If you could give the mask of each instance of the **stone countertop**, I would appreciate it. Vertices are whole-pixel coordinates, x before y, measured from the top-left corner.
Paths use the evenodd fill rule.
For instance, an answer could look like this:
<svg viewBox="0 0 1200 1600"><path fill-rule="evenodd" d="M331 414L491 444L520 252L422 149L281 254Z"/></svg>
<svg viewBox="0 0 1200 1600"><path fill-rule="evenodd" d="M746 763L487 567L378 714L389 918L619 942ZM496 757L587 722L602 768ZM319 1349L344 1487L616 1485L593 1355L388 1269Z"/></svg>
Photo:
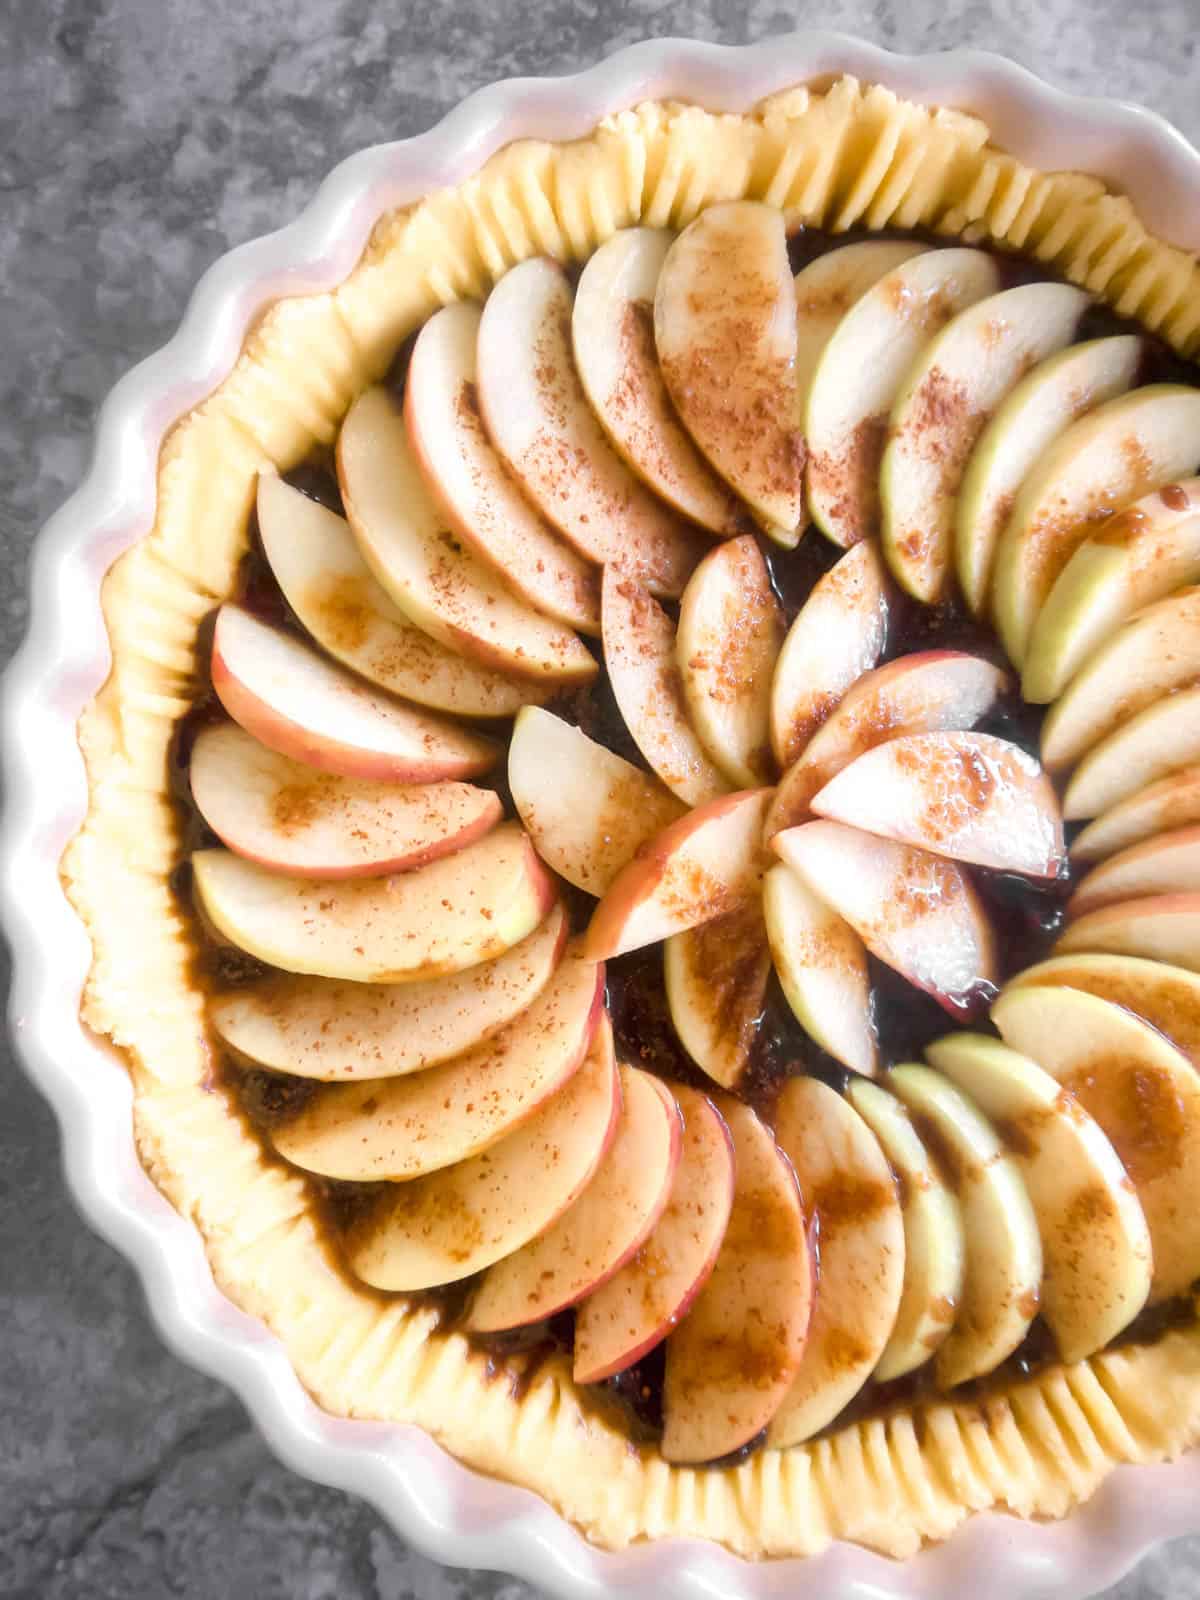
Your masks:
<svg viewBox="0 0 1200 1600"><path fill-rule="evenodd" d="M995 48L1069 88L1120 96L1154 107L1199 141L1194 0L841 0L836 8L798 0L460 0L211 0L11 0L0 9L0 188L4 192L2 336L0 644L7 659L25 624L24 568L32 534L82 476L95 407L119 375L172 332L196 278L226 248L290 219L334 162L366 144L424 130L470 90L498 76L571 70L645 36L676 34L740 43L802 26L831 24L898 49L921 51L966 44ZM5 1050L0 1086L0 1286L0 1594L30 1600L286 1597L290 1600L436 1600L533 1597L528 1586L486 1574L446 1572L412 1552L363 1504L294 1476L273 1459L229 1392L177 1362L158 1342L130 1267L80 1223L65 1193L53 1120ZM1109 1600L1151 1600L1200 1594L1200 1537L1156 1553L1112 1592Z"/></svg>

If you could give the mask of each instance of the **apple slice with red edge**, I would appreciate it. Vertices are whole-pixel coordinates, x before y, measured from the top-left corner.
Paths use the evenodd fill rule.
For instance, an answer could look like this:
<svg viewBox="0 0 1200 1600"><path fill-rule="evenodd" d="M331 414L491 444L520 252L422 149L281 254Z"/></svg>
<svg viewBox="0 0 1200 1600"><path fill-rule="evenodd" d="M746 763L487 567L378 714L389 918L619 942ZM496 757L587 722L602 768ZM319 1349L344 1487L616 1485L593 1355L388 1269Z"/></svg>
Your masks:
<svg viewBox="0 0 1200 1600"><path fill-rule="evenodd" d="M1054 954L1089 952L1120 954L1148 959L1200 972L1200 892L1159 894L1118 902L1087 912L1069 924L1054 945Z"/></svg>
<svg viewBox="0 0 1200 1600"><path fill-rule="evenodd" d="M1083 877L1067 905L1068 918L1074 918L1117 902L1178 893L1200 894L1200 825L1158 835L1111 857Z"/></svg>
<svg viewBox="0 0 1200 1600"><path fill-rule="evenodd" d="M761 1019L772 965L761 908L755 898L732 912L667 938L663 952L664 986L672 1024L687 1054L713 1081L729 1089L735 1086L747 1065Z"/></svg>
<svg viewBox="0 0 1200 1600"><path fill-rule="evenodd" d="M1072 987L1107 1000L1143 1018L1180 1049L1200 1072L1200 976L1183 968L1140 957L1105 953L1081 953L1054 956L1022 971L1009 984L1003 993L1015 988L1049 985Z"/></svg>
<svg viewBox="0 0 1200 1600"><path fill-rule="evenodd" d="M604 971L571 946L543 991L515 1021L476 1047L440 1065L397 1079L319 1086L307 1106L270 1130L271 1143L284 1158L306 1171L349 1181L407 1181L472 1158L523 1124L570 1080L583 1062L604 1011Z"/></svg>
<svg viewBox="0 0 1200 1600"><path fill-rule="evenodd" d="M641 1248L613 1277L579 1304L575 1320L573 1374L576 1383L596 1383L630 1367L659 1345L688 1310L713 1272L725 1235L733 1200L735 1176L733 1142L727 1125L709 1098L697 1091L674 1083L668 1085L684 1117L680 1157L665 1210Z"/></svg>
<svg viewBox="0 0 1200 1600"><path fill-rule="evenodd" d="M610 1023L602 1014L583 1064L567 1083L522 1125L476 1156L408 1182L389 1185L342 1241L354 1274L367 1283L389 1292L414 1292L459 1281L489 1267L547 1233L587 1188L612 1142L620 1122L622 1102Z"/></svg>
<svg viewBox="0 0 1200 1600"><path fill-rule="evenodd" d="M495 743L371 688L298 640L266 624L236 605L227 602L217 613L211 664L213 689L234 721L269 749L319 770L348 777L418 784L478 775L494 766L500 753Z"/></svg>
<svg viewBox="0 0 1200 1600"><path fill-rule="evenodd" d="M1144 709L1117 728L1088 752L1069 780L1063 799L1063 815L1071 820L1089 819L1111 809L1143 788L1200 759L1200 686L1179 690Z"/></svg>
<svg viewBox="0 0 1200 1600"><path fill-rule="evenodd" d="M682 1466L719 1460L751 1441L770 1421L785 1398L803 1359L816 1289L815 1261L795 1173L767 1128L750 1107L722 1095L715 1101L733 1136L736 1176L734 1198L722 1247L707 1283L667 1341L663 1395L664 1428L660 1449L664 1460Z"/></svg>
<svg viewBox="0 0 1200 1600"><path fill-rule="evenodd" d="M814 822L777 834L771 843L779 856L854 929L869 951L915 986L928 992L952 1015L961 1020L977 1013L996 986L998 969L993 934L976 892L959 865L914 847L871 835L840 823Z"/></svg>
<svg viewBox="0 0 1200 1600"><path fill-rule="evenodd" d="M634 1257L652 1233L667 1205L680 1157L683 1121L673 1095L662 1081L629 1066L620 1065L621 1111L616 1133L587 1187L550 1227L490 1269L473 1297L465 1324L474 1333L496 1332L543 1320L571 1306L603 1286ZM530 1172L530 1181L540 1183L540 1173Z"/></svg>
<svg viewBox="0 0 1200 1600"><path fill-rule="evenodd" d="M1184 768L1152 783L1112 807L1085 826L1070 844L1072 863L1097 861L1152 839L1156 834L1200 824L1200 765Z"/></svg>
<svg viewBox="0 0 1200 1600"><path fill-rule="evenodd" d="M618 875L593 913L584 944L592 960L607 960L657 942L731 912L756 895L765 864L761 842L762 824L770 790L752 790L724 796L699 807L657 834Z"/></svg>

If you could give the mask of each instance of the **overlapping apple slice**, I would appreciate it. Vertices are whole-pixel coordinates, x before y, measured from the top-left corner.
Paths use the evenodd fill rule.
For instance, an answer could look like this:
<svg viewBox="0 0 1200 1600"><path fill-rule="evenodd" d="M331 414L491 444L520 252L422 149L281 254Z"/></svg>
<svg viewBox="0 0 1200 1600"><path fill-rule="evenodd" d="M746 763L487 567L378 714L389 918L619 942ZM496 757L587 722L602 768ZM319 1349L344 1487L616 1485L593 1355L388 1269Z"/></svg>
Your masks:
<svg viewBox="0 0 1200 1600"><path fill-rule="evenodd" d="M1152 837L1109 858L1083 877L1067 905L1068 916L1074 918L1121 901L1176 894L1200 894L1200 825Z"/></svg>
<svg viewBox="0 0 1200 1600"><path fill-rule="evenodd" d="M1200 761L1200 687L1189 687L1152 704L1123 723L1090 750L1071 777L1063 798L1063 815L1072 820L1096 817L1176 771Z"/></svg>
<svg viewBox="0 0 1200 1600"><path fill-rule="evenodd" d="M1097 861L1148 841L1160 832L1185 828L1200 823L1200 766L1190 766L1171 773L1116 804L1089 823L1072 841L1070 852L1073 863Z"/></svg>
<svg viewBox="0 0 1200 1600"><path fill-rule="evenodd" d="M1188 970L1141 957L1102 953L1081 953L1055 956L1022 971L1005 990L1046 985L1071 987L1107 1000L1142 1017L1179 1048L1200 1071L1200 976Z"/></svg>
<svg viewBox="0 0 1200 1600"><path fill-rule="evenodd" d="M549 1232L583 1193L612 1144L620 1124L622 1098L610 1023L602 1014L584 1062L567 1083L523 1124L474 1157L407 1182L388 1185L343 1241L353 1271L366 1282L385 1291L415 1291L457 1282L490 1266Z"/></svg>
<svg viewBox="0 0 1200 1600"><path fill-rule="evenodd" d="M519 824L504 823L470 846L409 872L383 877L339 881L283 876L222 849L201 850L192 856L194 883L202 909L221 936L258 959L290 972L362 982L414 982L456 972L499 955L526 937L542 920L555 898L553 883Z"/></svg>
<svg viewBox="0 0 1200 1600"><path fill-rule="evenodd" d="M616 1133L586 1188L550 1227L492 1267L474 1295L465 1324L472 1332L495 1332L537 1322L573 1305L606 1284L643 1246L666 1208L679 1161L682 1138L682 1117L668 1086L646 1073L623 1064L620 1068L621 1110Z"/></svg>
<svg viewBox="0 0 1200 1600"><path fill-rule="evenodd" d="M494 766L501 752L493 742L369 687L298 640L266 624L236 605L225 603L218 612L213 639L211 671L214 690L233 719L266 748L325 772L355 778L417 784L475 776Z"/></svg>
<svg viewBox="0 0 1200 1600"><path fill-rule="evenodd" d="M524 1013L494 1036L463 1054L427 1070L387 1081L324 1085L298 1115L272 1129L271 1140L281 1155L304 1170L348 1181L409 1180L470 1159L522 1125L572 1078L585 1058L603 1012L604 970L581 957L577 947L569 949L549 982Z"/></svg>
<svg viewBox="0 0 1200 1600"><path fill-rule="evenodd" d="M526 260L506 273L489 294L480 322L477 353L479 402L490 439L515 478L543 514L584 557L598 564L612 564L640 578L653 592L677 597L707 544L633 473L613 448L591 408L577 372L571 345L572 293L565 273L557 262L541 257Z"/></svg>
<svg viewBox="0 0 1200 1600"><path fill-rule="evenodd" d="M281 1072L331 1082L399 1076L428 1068L463 1053L499 1031L527 1009L547 985L562 956L568 932L565 910L557 904L534 931L504 954L440 979L402 984L372 984L274 974L253 986L240 986L216 997L210 1007L211 1020L222 1038L245 1057Z"/></svg>
<svg viewBox="0 0 1200 1600"><path fill-rule="evenodd" d="M1092 952L1131 955L1200 972L1200 892L1173 892L1118 902L1087 912L1070 923L1054 945L1055 953Z"/></svg>
<svg viewBox="0 0 1200 1600"><path fill-rule="evenodd" d="M815 1267L795 1173L767 1128L749 1107L724 1096L716 1101L733 1137L737 1183L724 1241L711 1276L667 1342L663 1398L665 1424L660 1448L665 1461L694 1465L724 1457L754 1438L770 1421L786 1395L802 1361L815 1293Z"/></svg>
<svg viewBox="0 0 1200 1600"><path fill-rule="evenodd" d="M762 907L754 896L737 909L666 939L663 952L664 985L671 1020L678 1038L691 1058L710 1078L728 1089L735 1086L746 1068L762 1016L772 960L764 926Z"/></svg>
<svg viewBox="0 0 1200 1600"><path fill-rule="evenodd" d="M768 1426L768 1446L781 1449L808 1439L835 1419L869 1379L887 1345L895 1325L904 1283L904 1228L895 1179L877 1139L849 1102L827 1085L814 1078L793 1078L784 1085L775 1112L775 1137L794 1168L819 1241L820 1276L803 1358L789 1391Z"/></svg>

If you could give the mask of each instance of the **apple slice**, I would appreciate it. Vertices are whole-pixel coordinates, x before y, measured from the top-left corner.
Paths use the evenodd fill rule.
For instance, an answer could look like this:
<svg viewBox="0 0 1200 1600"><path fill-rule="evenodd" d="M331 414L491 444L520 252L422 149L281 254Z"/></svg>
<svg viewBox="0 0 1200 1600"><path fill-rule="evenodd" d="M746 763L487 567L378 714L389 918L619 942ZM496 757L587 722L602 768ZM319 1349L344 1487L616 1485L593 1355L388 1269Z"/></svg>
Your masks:
<svg viewBox="0 0 1200 1600"><path fill-rule="evenodd" d="M538 611L571 627L599 633L599 581L595 569L560 539L513 482L488 439L479 414L476 349L482 311L475 303L460 301L443 307L423 325L413 348L406 379L404 414L408 437L426 485L455 534L523 600Z"/></svg>
<svg viewBox="0 0 1200 1600"><path fill-rule="evenodd" d="M284 597L301 624L326 653L373 684L418 704L463 716L507 717L538 694L533 685L488 669L447 648L410 621L371 574L346 520L270 472L259 472L257 499L258 525L264 551Z"/></svg>
<svg viewBox="0 0 1200 1600"><path fill-rule="evenodd" d="M1073 424L1043 452L1023 483L997 547L991 594L993 619L1011 661L1022 667L1037 616L1071 556L1104 522L1150 491L1164 487L1194 468L1200 458L1200 391L1181 385L1157 383L1110 400Z"/></svg>
<svg viewBox="0 0 1200 1600"><path fill-rule="evenodd" d="M344 1241L346 1256L358 1278L387 1292L413 1292L459 1281L490 1266L548 1232L587 1188L616 1136L623 1102L608 1016L602 1015L584 1062L564 1086L524 1123L475 1157L404 1183L389 1184Z"/></svg>
<svg viewBox="0 0 1200 1600"><path fill-rule="evenodd" d="M532 933L506 953L453 975L424 982L378 985L277 974L251 986L240 986L214 998L208 1011L213 1025L228 1045L261 1065L293 1075L331 1082L399 1076L428 1068L468 1050L499 1031L527 1009L547 985L560 960L567 937L567 917L562 905L556 905Z"/></svg>
<svg viewBox="0 0 1200 1600"><path fill-rule="evenodd" d="M987 713L1007 686L1006 675L985 659L955 651L935 650L905 656L867 673L850 688L779 783L767 820L767 836L810 819L812 799L842 768L888 739L916 734L969 729Z"/></svg>
<svg viewBox="0 0 1200 1600"><path fill-rule="evenodd" d="M1178 691L1146 708L1122 724L1089 751L1069 781L1063 800L1063 815L1072 820L1091 818L1111 809L1147 786L1200 759L1200 686Z"/></svg>
<svg viewBox="0 0 1200 1600"><path fill-rule="evenodd" d="M803 451L796 400L796 311L783 214L775 207L744 200L710 205L684 229L667 253L659 275L654 304L654 334L665 385L688 431L720 475L737 491L769 534L788 547L794 546L803 527Z"/></svg>
<svg viewBox="0 0 1200 1600"><path fill-rule="evenodd" d="M641 584L610 566L604 571L602 614L604 660L619 710L633 738L651 767L674 794L688 805L701 805L729 791L729 784L704 749L689 723L676 654L676 630L669 616Z"/></svg>
<svg viewBox="0 0 1200 1600"><path fill-rule="evenodd" d="M318 770L346 777L418 784L477 775L493 767L500 753L495 743L370 688L293 637L271 627L236 605L227 602L219 609L213 639L211 668L213 688L233 720L269 749Z"/></svg>
<svg viewBox="0 0 1200 1600"><path fill-rule="evenodd" d="M1041 1233L1045 1262L1040 1309L1065 1362L1079 1361L1103 1348L1125 1328L1146 1303L1152 1275L1152 1249L1146 1219L1121 1162L1100 1127L1071 1095L1035 1062L989 1037L961 1034L938 1041L926 1049L927 1058L1002 1127L1024 1177Z"/></svg>
<svg viewBox="0 0 1200 1600"><path fill-rule="evenodd" d="M221 849L201 850L192 856L194 883L203 911L220 934L244 951L286 971L363 982L411 982L453 973L499 955L526 937L542 920L554 899L553 884L518 824L501 825L472 845L403 875L336 882L283 876Z"/></svg>
<svg viewBox="0 0 1200 1600"><path fill-rule="evenodd" d="M590 1182L572 1205L546 1230L490 1269L471 1302L465 1326L472 1332L495 1332L543 1320L573 1305L608 1282L642 1248L666 1208L680 1156L683 1125L678 1106L665 1083L624 1064L620 1068L622 1108L616 1134ZM526 1174L533 1185L542 1180L535 1167Z"/></svg>
<svg viewBox="0 0 1200 1600"><path fill-rule="evenodd" d="M1062 283L1032 282L994 294L961 311L918 355L891 410L880 478L883 547L890 569L904 589L928 605L943 599L953 572L955 513L965 465L988 420L1020 379L1034 366L1069 344L1091 299L1084 291Z"/></svg>
<svg viewBox="0 0 1200 1600"><path fill-rule="evenodd" d="M668 938L664 946L664 984L671 1019L680 1041L692 1059L709 1077L726 1088L734 1087L745 1070L763 1012L772 959L758 899L751 899L732 912Z"/></svg>
<svg viewBox="0 0 1200 1600"><path fill-rule="evenodd" d="M865 540L846 553L814 586L789 629L775 665L770 702L770 731L772 748L781 769L791 765L845 693L864 674L876 665L886 642L889 609L885 571L875 544Z"/></svg>
<svg viewBox="0 0 1200 1600"><path fill-rule="evenodd" d="M677 514L651 492L616 453L590 407L576 368L571 346L572 292L562 266L546 257L525 260L507 272L490 292L483 311L477 347L479 403L492 443L530 499L580 554L599 565L613 564L638 577L655 593L678 596L706 545Z"/></svg>
<svg viewBox="0 0 1200 1600"><path fill-rule="evenodd" d="M1184 1055L1141 1018L1111 1002L1072 988L1025 986L1008 990L993 1006L992 1019L1008 1045L1037 1061L1093 1117L1113 1146L1134 1185L1149 1227L1154 1268L1150 1302L1186 1295L1200 1275L1200 1230L1195 1226L1200 1199L1200 1078Z"/></svg>
<svg viewBox="0 0 1200 1600"><path fill-rule="evenodd" d="M1065 861L1062 820L1055 791L1036 759L1008 740L972 732L939 732L894 738L855 759L818 792L811 804L815 814L960 861L1033 876L1056 877Z"/></svg>
<svg viewBox="0 0 1200 1600"><path fill-rule="evenodd" d="M936 1375L940 1386L949 1388L991 1372L1018 1348L1039 1308L1044 1259L1037 1219L1020 1170L976 1105L944 1076L920 1065L903 1065L888 1075L889 1085L919 1121L923 1138L932 1144L935 1159L949 1176L961 1211L966 1255L960 1295L949 1332L939 1341L936 1358Z"/></svg>
<svg viewBox="0 0 1200 1600"><path fill-rule="evenodd" d="M809 889L805 881L782 861L768 870L763 883L763 905L770 950L786 999L797 1020L817 1045L853 1071L872 1077L878 1072L878 1047L865 947L851 926Z"/></svg>
<svg viewBox="0 0 1200 1600"><path fill-rule="evenodd" d="M1165 486L1135 503L1085 542L1072 555L1051 590L1031 634L1023 679L1026 697L1043 704L1054 700L1093 653L1121 624L1141 608L1163 598L1181 586L1200 581L1200 477Z"/></svg>
<svg viewBox="0 0 1200 1600"><path fill-rule="evenodd" d="M1095 652L1051 709L1042 727L1041 754L1048 768L1055 771L1072 764L1134 714L1200 679L1200 587L1190 587L1149 607L1130 620Z"/></svg>
<svg viewBox="0 0 1200 1600"><path fill-rule="evenodd" d="M807 491L810 514L824 533L837 545L848 547L879 531L879 469L886 437L887 419L908 373L925 346L957 313L1000 288L999 268L989 256L972 249L937 249L914 256L884 276L847 311L824 350L811 384L804 424L808 448Z"/></svg>
<svg viewBox="0 0 1200 1600"><path fill-rule="evenodd" d="M735 1182L733 1142L726 1123L709 1099L696 1090L672 1083L670 1087L684 1118L680 1157L665 1211L641 1248L611 1279L581 1302L576 1313L573 1373L576 1383L596 1383L627 1368L661 1343L690 1307L714 1269L730 1216Z"/></svg>
<svg viewBox="0 0 1200 1600"><path fill-rule="evenodd" d="M1146 786L1089 823L1072 841L1070 852L1072 863L1097 861L1144 842L1161 832L1187 827L1200 823L1200 765L1182 769Z"/></svg>
<svg viewBox="0 0 1200 1600"><path fill-rule="evenodd" d="M787 1395L769 1424L767 1446L782 1449L808 1439L834 1420L871 1377L895 1327L904 1281L904 1227L896 1182L879 1142L849 1102L827 1085L813 1078L793 1078L782 1087L775 1115L775 1138L795 1169L806 1204L815 1219L819 1243L820 1279L802 1362Z"/></svg>
<svg viewBox="0 0 1200 1600"><path fill-rule="evenodd" d="M1153 837L1113 856L1085 875L1067 905L1068 916L1074 918L1120 901L1175 894L1200 894L1200 825Z"/></svg>
<svg viewBox="0 0 1200 1600"><path fill-rule="evenodd" d="M550 712L526 706L517 717L509 749L508 778L514 804L539 854L561 877L589 894L603 896L617 874L652 836L684 814L686 808L662 784Z"/></svg>
<svg viewBox="0 0 1200 1600"><path fill-rule="evenodd" d="M480 562L455 538L425 488L396 400L379 386L358 396L345 419L338 440L339 479L350 525L370 569L395 603L415 624L451 650L494 669L558 687L591 681L597 670L596 661L575 633L517 600L497 574Z"/></svg>
<svg viewBox="0 0 1200 1600"><path fill-rule="evenodd" d="M1184 892L1155 895L1122 901L1088 912L1069 924L1054 946L1055 954L1077 952L1108 953L1140 957L1200 972L1200 893Z"/></svg>
<svg viewBox="0 0 1200 1600"><path fill-rule="evenodd" d="M770 1421L787 1394L802 1361L814 1301L815 1267L795 1174L766 1127L749 1107L724 1096L716 1101L733 1137L737 1183L724 1242L710 1278L667 1342L663 1399L665 1423L660 1449L665 1461L695 1465L725 1457L755 1437Z"/></svg>
<svg viewBox="0 0 1200 1600"><path fill-rule="evenodd" d="M771 841L777 854L855 930L870 952L961 1019L975 1013L996 981L996 958L992 933L974 888L958 864L905 844L882 839L840 823L820 821L783 831Z"/></svg>
<svg viewBox="0 0 1200 1600"><path fill-rule="evenodd" d="M188 770L192 796L205 821L232 851L277 871L331 879L382 874L415 867L450 853L481 837L501 820L504 810L495 792L457 783L405 786L328 774L270 751L234 724L223 723L203 728L193 746Z"/></svg>
<svg viewBox="0 0 1200 1600"><path fill-rule="evenodd" d="M1185 969L1131 956L1097 953L1056 956L1023 970L1003 992L1028 986L1054 985L1075 988L1108 1000L1142 1017L1179 1048L1200 1071L1200 977Z"/></svg>
<svg viewBox="0 0 1200 1600"><path fill-rule="evenodd" d="M667 390L658 361L654 333L654 301L661 268L675 236L666 229L640 227L617 230L587 261L577 284L572 317L572 339L576 365L587 398L617 451L661 498L682 514L718 536L730 536L744 531L750 521L741 502L710 466L680 422Z"/></svg>
<svg viewBox="0 0 1200 1600"><path fill-rule="evenodd" d="M762 824L770 790L752 790L721 797L699 807L657 834L618 875L594 911L586 936L586 947L592 960L605 960L639 949L734 911L756 895L763 871Z"/></svg>
<svg viewBox="0 0 1200 1600"><path fill-rule="evenodd" d="M1078 418L1133 386L1144 352L1144 343L1138 336L1119 336L1089 341L1067 349L1039 364L1016 386L984 429L967 463L960 486L955 513L955 541L957 576L972 613L981 617L988 607L995 551L1022 485L1043 453Z"/></svg>
<svg viewBox="0 0 1200 1600"><path fill-rule="evenodd" d="M567 1084L583 1062L603 1013L604 969L581 958L577 947L569 949L547 986L515 1021L471 1050L420 1073L384 1081L323 1085L299 1114L271 1130L271 1142L284 1158L304 1170L348 1181L409 1180L470 1159L515 1130Z"/></svg>
<svg viewBox="0 0 1200 1600"><path fill-rule="evenodd" d="M892 1094L874 1084L855 1079L846 1090L851 1103L877 1138L899 1182L904 1234L904 1285L893 1329L873 1374L877 1382L888 1382L907 1374L927 1362L949 1335L962 1300L965 1271L966 1244L960 1204L916 1130L907 1108Z"/></svg>
<svg viewBox="0 0 1200 1600"><path fill-rule="evenodd" d="M782 617L764 558L753 537L748 535L719 544L700 562L685 588L680 607L676 647L684 699L693 727L720 770L738 787L752 787L774 778L769 732L772 679L783 638Z"/></svg>

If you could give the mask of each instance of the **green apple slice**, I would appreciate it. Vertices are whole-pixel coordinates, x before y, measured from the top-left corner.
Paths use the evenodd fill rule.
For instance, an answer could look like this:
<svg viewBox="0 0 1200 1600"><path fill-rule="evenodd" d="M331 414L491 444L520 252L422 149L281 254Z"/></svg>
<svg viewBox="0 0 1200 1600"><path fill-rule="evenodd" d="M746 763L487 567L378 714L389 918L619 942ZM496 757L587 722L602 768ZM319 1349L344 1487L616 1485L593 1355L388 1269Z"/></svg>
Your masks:
<svg viewBox="0 0 1200 1600"><path fill-rule="evenodd" d="M1118 902L1087 913L1069 925L1054 947L1056 953L1101 952L1138 956L1200 972L1200 893L1175 892Z"/></svg>
<svg viewBox="0 0 1200 1600"><path fill-rule="evenodd" d="M735 1086L746 1068L762 1015L772 962L760 905L754 897L743 906L723 916L669 937L663 946L665 992L672 1023L682 1045L694 1062L714 1081L729 1089Z"/></svg>
<svg viewBox="0 0 1200 1600"><path fill-rule="evenodd" d="M1200 766L1184 768L1148 785L1092 821L1077 835L1069 848L1072 862L1098 861L1150 839L1162 831L1192 826L1200 822Z"/></svg>
<svg viewBox="0 0 1200 1600"><path fill-rule="evenodd" d="M1054 985L1075 988L1113 1002L1142 1017L1181 1050L1200 1071L1200 977L1187 970L1148 959L1117 954L1087 953L1055 956L1022 971L1003 992L1028 986Z"/></svg>
<svg viewBox="0 0 1200 1600"><path fill-rule="evenodd" d="M1177 893L1200 894L1200 826L1192 826L1155 836L1116 854L1086 874L1068 903L1068 915L1073 918L1120 901Z"/></svg>
<svg viewBox="0 0 1200 1600"><path fill-rule="evenodd" d="M1200 761L1200 687L1180 691L1145 708L1120 726L1091 749L1075 771L1064 794L1063 813L1068 820L1082 820L1100 815L1149 785L1190 764Z"/></svg>
<svg viewBox="0 0 1200 1600"><path fill-rule="evenodd" d="M960 312L920 353L892 407L881 468L882 544L890 569L903 588L922 602L934 604L945 595L953 568L956 503L965 465L990 417L1024 374L1070 343L1091 297L1066 284L1042 282L1023 285L989 296Z"/></svg>
<svg viewBox="0 0 1200 1600"><path fill-rule="evenodd" d="M848 310L825 347L812 381L804 420L808 452L807 487L809 510L820 529L835 543L846 548L879 531L878 475L889 413L913 363L929 340L958 312L999 289L999 267L988 255L972 249L943 249L917 255L886 274Z"/></svg>

